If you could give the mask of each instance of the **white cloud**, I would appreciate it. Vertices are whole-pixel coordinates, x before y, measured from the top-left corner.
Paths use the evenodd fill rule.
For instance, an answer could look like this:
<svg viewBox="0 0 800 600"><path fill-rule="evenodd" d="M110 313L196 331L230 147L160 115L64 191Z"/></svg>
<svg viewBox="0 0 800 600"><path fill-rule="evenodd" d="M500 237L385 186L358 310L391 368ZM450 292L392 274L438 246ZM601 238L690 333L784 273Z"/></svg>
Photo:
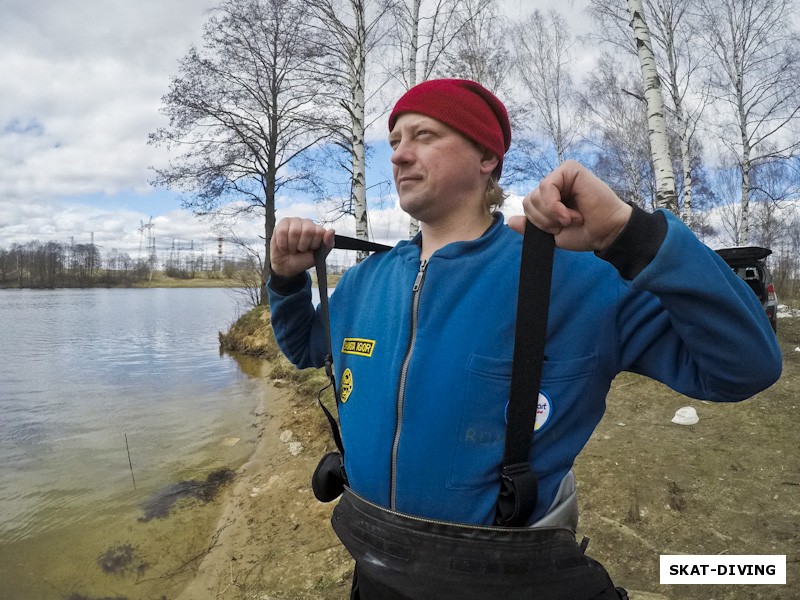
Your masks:
<svg viewBox="0 0 800 600"><path fill-rule="evenodd" d="M177 195L149 188L150 165L159 166L169 160L165 150L147 146L147 135L166 122L159 112L161 100L190 45L201 42L202 26L216 0L82 0L74 3L55 0L0 0L0 219L0 248L33 240L88 243L93 232L97 244L136 255L139 249L141 224L153 216L156 240L212 240L215 236L208 224L179 209ZM374 238L391 242L406 236L407 220L391 198L370 213ZM321 218L318 206L296 202L279 211L279 216L289 213ZM533 7L554 4L548 0L505 0L513 15ZM264 226L256 222L244 228L243 236L258 237ZM378 138L385 139L385 120L375 126ZM337 225L342 233L353 233L348 221ZM376 171L381 178L391 170L387 167Z"/></svg>
<svg viewBox="0 0 800 600"><path fill-rule="evenodd" d="M148 189L148 164L164 164L164 153L147 145L147 134L164 122L158 111L161 97L167 90L170 75L177 70L177 61L199 37L204 11L211 1L134 2L98 0L75 2L6 2L1 5L0 40L0 208L11 212L18 203L41 202L82 194L130 192L141 193Z"/></svg>
<svg viewBox="0 0 800 600"><path fill-rule="evenodd" d="M177 71L178 60L200 36L202 20L211 0L154 1L86 0L79 2L0 2L0 164L0 248L33 240L88 243L93 239L105 252L114 248L137 256L141 243L140 224L149 220L152 208L149 165L165 164L166 153L147 145L147 134L164 123L159 111L161 96L167 91L170 75ZM212 238L208 224L177 208L177 201L160 201L163 206L157 213L153 230L167 245L174 238L198 241ZM142 212L129 207L142 200Z"/></svg>

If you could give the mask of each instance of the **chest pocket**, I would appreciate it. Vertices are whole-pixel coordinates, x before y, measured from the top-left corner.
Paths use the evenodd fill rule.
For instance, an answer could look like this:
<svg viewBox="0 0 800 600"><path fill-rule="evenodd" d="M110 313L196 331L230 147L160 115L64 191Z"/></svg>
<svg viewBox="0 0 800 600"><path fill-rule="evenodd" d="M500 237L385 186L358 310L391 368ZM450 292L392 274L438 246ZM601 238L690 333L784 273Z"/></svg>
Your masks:
<svg viewBox="0 0 800 600"><path fill-rule="evenodd" d="M460 421L453 453L451 473L447 485L451 489L471 489L488 486L497 487L504 449L506 426L506 411L510 390L512 361L472 355L467 369ZM550 403L548 420L537 432L545 432L557 427L559 421L568 420L582 409L577 406L581 399L592 397L590 389L593 376L597 369L598 357L594 355L561 361L545 361L543 367L542 390Z"/></svg>

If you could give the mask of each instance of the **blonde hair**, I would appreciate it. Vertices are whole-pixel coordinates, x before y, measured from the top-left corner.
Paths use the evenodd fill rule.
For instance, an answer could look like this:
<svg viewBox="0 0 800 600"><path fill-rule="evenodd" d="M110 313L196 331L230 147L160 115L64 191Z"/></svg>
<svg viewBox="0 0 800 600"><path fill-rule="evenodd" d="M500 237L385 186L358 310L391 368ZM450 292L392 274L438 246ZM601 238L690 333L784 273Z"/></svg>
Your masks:
<svg viewBox="0 0 800 600"><path fill-rule="evenodd" d="M496 176L492 175L488 180L485 194L486 206L491 211L501 208L507 195L499 184Z"/></svg>

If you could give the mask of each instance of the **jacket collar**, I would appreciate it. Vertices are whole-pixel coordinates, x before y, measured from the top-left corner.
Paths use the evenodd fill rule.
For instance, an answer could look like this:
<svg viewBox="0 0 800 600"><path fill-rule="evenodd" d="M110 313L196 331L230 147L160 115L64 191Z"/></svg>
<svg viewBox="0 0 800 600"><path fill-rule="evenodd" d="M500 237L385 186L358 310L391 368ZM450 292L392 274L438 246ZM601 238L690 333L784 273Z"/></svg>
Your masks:
<svg viewBox="0 0 800 600"><path fill-rule="evenodd" d="M493 214L494 219L492 225L478 238L474 240L454 242L446 245L438 250L432 255L430 259L455 259L479 251L497 239L503 233L504 215L496 210ZM419 261L422 241L422 232L420 231L411 240L399 242L396 247L402 256L409 260Z"/></svg>

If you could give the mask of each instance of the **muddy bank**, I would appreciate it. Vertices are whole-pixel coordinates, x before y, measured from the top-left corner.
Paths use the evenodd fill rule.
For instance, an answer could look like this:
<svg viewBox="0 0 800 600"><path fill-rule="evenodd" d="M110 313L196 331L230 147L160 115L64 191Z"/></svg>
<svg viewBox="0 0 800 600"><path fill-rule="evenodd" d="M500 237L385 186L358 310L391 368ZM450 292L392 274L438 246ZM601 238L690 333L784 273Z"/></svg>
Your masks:
<svg viewBox="0 0 800 600"><path fill-rule="evenodd" d="M205 480L188 479L168 484L154 493L143 505L143 515L138 518L139 522L145 522L155 519L166 519L176 504L185 499L194 499L204 502L212 501L224 485L232 481L235 476L234 471L228 468L222 468L210 473Z"/></svg>

